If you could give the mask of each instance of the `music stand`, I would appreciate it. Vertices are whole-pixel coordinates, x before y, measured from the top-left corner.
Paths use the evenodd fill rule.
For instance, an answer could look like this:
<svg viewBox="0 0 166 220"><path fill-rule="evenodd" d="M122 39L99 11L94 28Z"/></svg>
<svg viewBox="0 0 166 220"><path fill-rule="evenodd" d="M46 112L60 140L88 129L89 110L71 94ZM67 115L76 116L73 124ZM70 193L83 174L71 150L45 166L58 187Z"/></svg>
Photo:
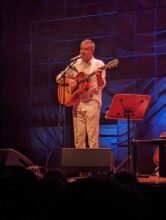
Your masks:
<svg viewBox="0 0 166 220"><path fill-rule="evenodd" d="M127 123L128 131L127 129L128 137L128 159L127 157L128 164L128 168L131 172L132 170L131 163L132 157L131 153L130 134L130 120L143 120L151 100L151 96L147 95L131 94L116 94L113 98L112 102L106 114L105 118L108 119L127 119Z"/></svg>

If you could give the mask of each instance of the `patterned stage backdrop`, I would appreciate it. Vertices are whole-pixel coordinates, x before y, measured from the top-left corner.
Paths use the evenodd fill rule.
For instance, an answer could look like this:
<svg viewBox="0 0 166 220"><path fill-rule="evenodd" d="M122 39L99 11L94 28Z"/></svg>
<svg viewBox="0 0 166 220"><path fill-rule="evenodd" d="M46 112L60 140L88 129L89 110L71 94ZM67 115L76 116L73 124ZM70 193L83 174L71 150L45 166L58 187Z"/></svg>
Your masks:
<svg viewBox="0 0 166 220"><path fill-rule="evenodd" d="M57 97L57 85L55 79L57 74L64 70L69 63L70 58L78 55L80 41L85 38L90 38L94 40L97 46L95 56L106 63L111 60L116 58L120 61L118 67L107 71L107 84L103 92L103 103L101 111L100 128L100 147L113 149L114 158L117 163L122 161L126 158L128 149L127 142L127 120L113 120L105 119L106 112L110 105L115 94L137 94L150 95L152 100L144 119L136 122L131 121L131 139L152 139L158 138L161 132L166 131L166 21L166 4L164 0L140 0L136 1L130 0L94 0L69 0L65 1L55 0L48 0L35 4L32 0L29 14L29 18L32 10L32 17L27 26L29 56L29 87L29 109L31 116L30 130L31 134L30 139L30 146L31 152L28 154L37 162L49 166L54 166L60 158L61 149L65 144L65 147L73 147L73 138L71 108L63 108L59 104ZM155 146L149 147L145 146L139 149L139 166L140 172L152 172L154 164L152 157ZM24 6L26 1L18 4L20 8Z"/></svg>

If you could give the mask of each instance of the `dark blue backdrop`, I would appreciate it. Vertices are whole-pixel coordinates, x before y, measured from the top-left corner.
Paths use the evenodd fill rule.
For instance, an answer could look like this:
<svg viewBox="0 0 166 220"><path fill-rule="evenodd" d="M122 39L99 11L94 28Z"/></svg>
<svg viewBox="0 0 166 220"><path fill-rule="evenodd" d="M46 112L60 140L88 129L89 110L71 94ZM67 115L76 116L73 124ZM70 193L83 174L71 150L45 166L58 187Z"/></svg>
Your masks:
<svg viewBox="0 0 166 220"><path fill-rule="evenodd" d="M73 138L71 112L71 108L66 108L64 113L57 99L57 85L55 81L56 75L65 68L71 57L78 55L80 41L85 38L92 38L96 43L96 57L102 60L106 63L115 58L119 59L118 68L107 71L107 84L103 92L103 104L101 112L100 129L100 147L111 148L116 162L121 162L126 158L128 149L127 144L127 120L111 120L105 119L105 115L114 95L120 93L150 95L153 99L143 121L136 122L136 131L133 122L131 122L131 138L142 139L158 138L161 132L166 131L166 64L165 60L166 54L166 4L164 0L140 0L136 1L128 0L105 0L101 1L71 0L62 1L58 0L36 1L16 1L3 0L1 4L1 14L2 32L1 38L3 57L2 61L1 100L1 146L14 148L27 156L35 163L53 167L57 164L62 146L73 147ZM152 172L154 164L152 157L155 147L144 147L139 150L140 172ZM63 121L65 115L65 143L63 139Z"/></svg>

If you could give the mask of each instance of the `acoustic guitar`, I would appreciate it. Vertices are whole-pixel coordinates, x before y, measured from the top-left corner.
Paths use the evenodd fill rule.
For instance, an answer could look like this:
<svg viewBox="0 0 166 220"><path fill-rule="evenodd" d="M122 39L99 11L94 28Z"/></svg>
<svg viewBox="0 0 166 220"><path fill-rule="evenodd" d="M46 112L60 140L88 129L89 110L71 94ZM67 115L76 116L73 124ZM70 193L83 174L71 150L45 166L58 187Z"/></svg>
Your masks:
<svg viewBox="0 0 166 220"><path fill-rule="evenodd" d="M153 155L153 160L156 165L159 166L159 146L157 146ZM162 132L160 135L161 140L162 139L166 139L166 132Z"/></svg>
<svg viewBox="0 0 166 220"><path fill-rule="evenodd" d="M61 83L58 85L57 96L58 94L58 99L60 103L66 106L72 106L73 104L80 94L86 91L88 91L90 84L90 78L94 75L96 74L96 70L88 75L84 74L86 73L81 72L75 77L71 78L73 79L77 82L76 86L72 88L70 87L68 83ZM99 68L97 69L102 69L102 70L106 69L110 69L117 66L119 62L119 60L117 59L113 59L115 60L110 61L106 64L102 66Z"/></svg>

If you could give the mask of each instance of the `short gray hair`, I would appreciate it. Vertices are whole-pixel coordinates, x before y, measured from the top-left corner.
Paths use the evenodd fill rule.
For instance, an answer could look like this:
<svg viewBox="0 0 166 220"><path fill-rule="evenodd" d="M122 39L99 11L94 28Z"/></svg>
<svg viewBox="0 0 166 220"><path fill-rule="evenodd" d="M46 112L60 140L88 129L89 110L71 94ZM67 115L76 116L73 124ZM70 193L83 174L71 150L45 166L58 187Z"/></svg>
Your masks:
<svg viewBox="0 0 166 220"><path fill-rule="evenodd" d="M96 48L95 42L90 39L86 38L88 39L84 39L81 43L82 45L82 43L86 43L91 45L93 51L95 51L95 46Z"/></svg>

